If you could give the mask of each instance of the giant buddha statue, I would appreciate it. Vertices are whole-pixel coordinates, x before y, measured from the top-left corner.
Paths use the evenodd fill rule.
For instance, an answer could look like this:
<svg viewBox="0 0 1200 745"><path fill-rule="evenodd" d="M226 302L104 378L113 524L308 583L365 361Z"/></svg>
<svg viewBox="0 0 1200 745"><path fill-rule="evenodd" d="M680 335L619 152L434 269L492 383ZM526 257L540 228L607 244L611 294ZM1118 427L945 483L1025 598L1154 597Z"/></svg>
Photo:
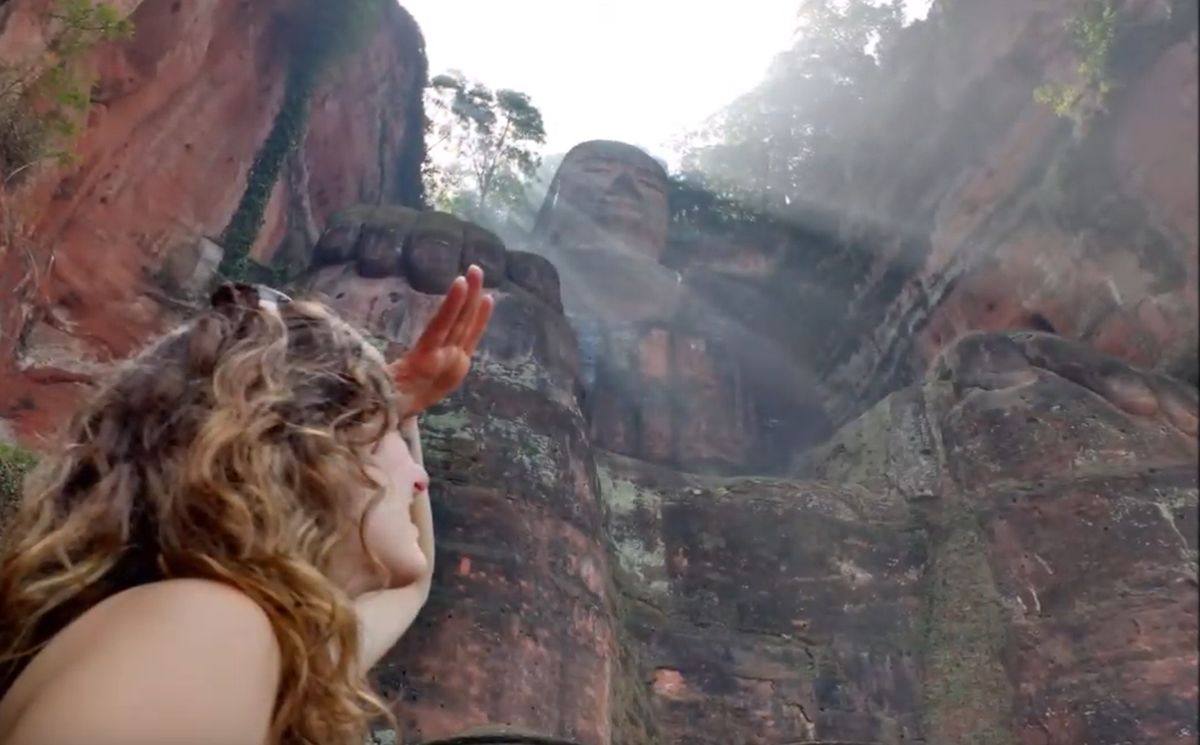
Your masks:
<svg viewBox="0 0 1200 745"><path fill-rule="evenodd" d="M594 443L612 451L667 465L720 472L769 469L784 462L777 457L795 449L797 431L824 432L825 417L803 370L784 351L720 313L700 288L689 284L687 276L662 263L668 247L670 185L665 167L638 148L621 142L593 141L576 145L566 155L552 181L533 231L538 250L559 269L564 310L579 339L589 423Z"/></svg>

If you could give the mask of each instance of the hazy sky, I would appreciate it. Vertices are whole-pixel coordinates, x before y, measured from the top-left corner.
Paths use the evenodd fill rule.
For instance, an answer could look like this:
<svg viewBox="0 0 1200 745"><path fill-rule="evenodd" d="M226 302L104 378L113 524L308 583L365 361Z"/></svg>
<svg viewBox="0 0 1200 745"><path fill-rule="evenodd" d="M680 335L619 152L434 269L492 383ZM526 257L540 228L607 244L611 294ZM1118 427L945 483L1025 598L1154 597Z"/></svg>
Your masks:
<svg viewBox="0 0 1200 745"><path fill-rule="evenodd" d="M774 55L788 46L799 3L794 0L741 0L737 2L682 0L399 0L415 17L424 34L432 75L456 68L494 88L505 87L527 92L544 115L548 136L547 153L560 152L581 141L598 138L624 140L665 158L672 140L760 81ZM922 13L931 0L909 0L913 13Z"/></svg>

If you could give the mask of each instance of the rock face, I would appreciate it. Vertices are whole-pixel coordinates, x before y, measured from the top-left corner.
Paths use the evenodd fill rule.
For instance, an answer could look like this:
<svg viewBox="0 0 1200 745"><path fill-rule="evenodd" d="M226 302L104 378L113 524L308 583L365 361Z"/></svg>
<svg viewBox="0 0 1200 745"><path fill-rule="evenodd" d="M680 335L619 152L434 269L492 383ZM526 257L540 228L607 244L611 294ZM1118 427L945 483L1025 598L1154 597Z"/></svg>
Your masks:
<svg viewBox="0 0 1200 745"><path fill-rule="evenodd" d="M918 379L941 349L969 330L1037 329L1053 331L1134 363L1197 382L1197 203L1197 10L1195 2L1115 1L1118 17L1104 78L1113 88L1104 113L1076 126L1033 98L1043 82L1074 82L1080 54L1067 22L1083 11L1084 3L967 0L935 4L928 20L906 30L885 54L886 75L865 116L846 136L855 146L844 186L808 196L819 203L839 205L838 235L861 251L830 256L808 271L818 288L846 287L845 299L835 298L839 323L813 355L828 413L840 425L889 392ZM816 318L831 299L817 291L809 304Z"/></svg>
<svg viewBox="0 0 1200 745"><path fill-rule="evenodd" d="M122 3L137 28L132 40L98 48L90 61L99 78L86 125L75 146L72 165L42 165L3 199L5 230L0 249L0 414L22 438L46 433L61 422L93 375L178 319L188 308L177 300L208 280L220 255L211 242L227 225L246 186L247 171L279 110L288 65L287 36L296 3L283 0L247 3L224 0L179 3L167 0ZM304 254L303 235L314 234L335 207L358 201L398 200L418 178L420 142L420 98L425 72L423 41L409 15L387 2L384 17L359 51L330 71L313 97L308 132L272 195L255 255L263 260L291 233L290 252ZM34 58L44 47L45 18L52 4L44 0L13 0L0 8L0 58Z"/></svg>
<svg viewBox="0 0 1200 745"><path fill-rule="evenodd" d="M601 491L610 510L619 586L627 594L625 622L637 643L661 741L711 744L737 742L895 742L921 733L918 629L922 548L912 537L912 520L904 500L897 494L875 494L857 485L746 478L723 480L685 475L616 456L602 456Z"/></svg>
<svg viewBox="0 0 1200 745"><path fill-rule="evenodd" d="M660 261L667 247L668 181L663 167L643 152L624 143L598 141L579 144L567 154L553 180L533 233L539 250L559 268L566 312L580 339L587 396L585 407L596 446L661 464L697 470L764 472L785 464L793 449L827 435L827 422L805 369L778 346L719 309L703 273L695 276L666 267Z"/></svg>
<svg viewBox="0 0 1200 745"><path fill-rule="evenodd" d="M932 547L936 572L963 558L952 521L961 507L977 527L1001 613L1003 668L1012 691L1010 729L1015 742L1184 742L1197 736L1196 687L1186 681L1195 676L1198 654L1183 641L1196 635L1196 393L1163 376L1138 372L1052 336L968 336L935 365L935 376L951 381L958 402L942 416L941 442L957 494L943 502ZM969 730L972 710L991 710L995 701L961 704L950 698L965 635L978 632L963 621L968 594L948 598L934 620L944 631L942 656L933 658L949 675L928 712L936 732L949 739Z"/></svg>
<svg viewBox="0 0 1200 745"><path fill-rule="evenodd" d="M378 674L413 743L476 732L504 741L641 744L763 742L1110 744L1134 741L1184 743L1197 733L1195 674L1197 469L1195 391L1169 377L1136 369L1075 342L1042 333L970 334L940 355L926 383L897 392L793 464L788 478L702 476L605 451L590 441L578 397L583 389L574 338L551 293L553 268L445 215L392 208L355 208L337 216L317 247L307 285L384 340L404 344L437 302L417 285L437 291L476 248L507 269L495 283L499 308L480 363L463 392L427 418L424 425L438 495L439 566L433 599L422 623L389 656Z"/></svg>
<svg viewBox="0 0 1200 745"><path fill-rule="evenodd" d="M684 475L615 456L601 457L602 493L609 508L618 586L630 599L625 617L640 648L663 742L1056 743L1188 742L1197 733L1194 635L1197 629L1195 392L1163 376L1142 372L1048 334L968 336L946 352L927 383L893 394L801 461L792 480L716 479Z"/></svg>
<svg viewBox="0 0 1200 745"><path fill-rule="evenodd" d="M563 270L564 304L581 338L588 404L623 624L650 692L639 731L650 742L798 742L1075 743L1176 740L1195 735L1195 656L1183 639L1196 628L1195 545L1186 532L1196 508L1195 393L1183 385L1049 335L970 336L946 350L929 382L893 394L801 461L792 480L720 479L681 472L698 468L674 449L719 430L735 455L715 467L730 472L762 413L741 411L720 391L770 391L769 385L732 385L718 374L707 389L688 388L675 363L690 357L673 342L691 331L695 360L706 361L705 345L744 318L767 336L771 310L796 309L785 295L767 293L758 303L730 289L767 287L796 245L774 245L760 234L750 247L701 238L647 251L639 234L610 240L644 247L620 253L582 228L575 244L560 226L546 252ZM862 384L895 387L928 367L946 339L896 378L854 380L835 358L829 376L854 392L841 416L871 401ZM569 225L597 207L602 188L590 183L575 208L553 189L538 225ZM1091 521L1068 549L1055 544L1055 530L1035 527L1052 513ZM1129 654L1107 654L1124 632L1151 626L1169 630ZM809 299L821 296L822 275L854 256L836 253L804 285ZM835 316L825 333L827 345L861 343ZM1053 327L1034 309L995 326ZM863 291L873 301L897 274L885 265ZM677 428L681 410L701 411L719 425ZM879 328L901 342L910 322L892 315ZM1001 274L996 291L1019 297L1026 287ZM683 271L677 281L645 257L665 258ZM556 182L580 178L568 155ZM590 172L588 179L624 171L615 166ZM1142 689L1155 670L1168 682ZM546 219L553 210L571 211L557 224ZM686 392L677 400L660 394L663 389ZM724 300L720 307L680 299ZM804 442L782 437L797 452Z"/></svg>

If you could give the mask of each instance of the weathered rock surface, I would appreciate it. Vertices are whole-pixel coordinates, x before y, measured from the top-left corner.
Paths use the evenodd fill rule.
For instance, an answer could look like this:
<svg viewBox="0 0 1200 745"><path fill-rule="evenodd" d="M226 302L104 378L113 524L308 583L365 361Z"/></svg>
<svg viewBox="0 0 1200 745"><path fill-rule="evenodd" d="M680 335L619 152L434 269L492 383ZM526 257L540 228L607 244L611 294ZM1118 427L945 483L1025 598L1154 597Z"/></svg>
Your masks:
<svg viewBox="0 0 1200 745"><path fill-rule="evenodd" d="M1143 742L1184 743L1197 736L1194 636L1197 632L1195 392L1163 376L1139 371L1073 343L1047 335L971 335L947 351L927 383L893 394L797 464L797 480L721 479L685 475L617 456L602 455L600 473L626 621L639 649L658 724L665 742L1029 743L1067 745Z"/></svg>
<svg viewBox="0 0 1200 745"><path fill-rule="evenodd" d="M1065 2L967 0L935 3L929 19L906 30L885 56L886 74L862 122L850 126L846 140L855 144L842 187L803 196L819 204L836 205L839 236L861 250L831 255L811 268L813 317L833 301L838 322L812 356L830 415L838 425L891 391L918 380L939 351L968 330L1047 329L1134 363L1197 382L1198 151L1197 146L1197 8L1194 2L1117 1L1118 23L1104 79L1114 86L1104 112L1079 129L1034 99L1034 90L1046 81L1071 83L1080 56L1068 24L1084 4ZM843 288L844 295L821 293L820 289Z"/></svg>
<svg viewBox="0 0 1200 745"><path fill-rule="evenodd" d="M963 339L939 357L927 383L895 393L795 464L791 478L700 476L602 450L591 443L578 401L581 384L573 336L554 303L536 297L508 274L498 284L498 313L478 370L460 395L425 420L428 455L438 482L439 568L436 593L424 621L389 657L380 673L413 742L499 727L582 743L966 742L1077 745L1185 741L1197 732L1195 674L1197 464L1195 391L1164 375L1141 371L1080 344L1045 334L975 334ZM412 286L435 286L445 267L425 252L447 252L461 264L472 228L441 214L358 207L336 216L316 252L309 286L325 293L344 314L397 344L409 339L437 301ZM505 266L521 266L521 253L504 251Z"/></svg>
<svg viewBox="0 0 1200 745"><path fill-rule="evenodd" d="M177 301L181 292L206 282L215 266L207 238L216 238L229 221L246 186L247 171L278 113L288 65L287 32L295 4L282 0L264 2L129 0L117 5L130 13L137 30L130 40L97 48L90 63L99 77L88 120L75 146L73 164L40 166L2 200L5 229L0 244L0 415L24 438L47 433L64 419L92 376L177 320L188 308ZM412 19L395 4L385 4L387 12L362 48L330 72L314 95L308 133L275 189L254 255L265 260L278 243L287 242L291 253L303 259L305 235L314 234L332 210L347 203L401 199L419 176L421 93L425 71L423 43ZM0 57L6 60L33 58L43 49L48 0L13 0L0 7Z"/></svg>
<svg viewBox="0 0 1200 745"><path fill-rule="evenodd" d="M709 743L822 741L897 742L920 733L919 631L921 555L907 506L900 494L875 494L859 486L749 478L725 480L682 475L616 456L602 456L601 491L608 507L620 587L627 595L625 621L637 642L663 742Z"/></svg>
<svg viewBox="0 0 1200 745"><path fill-rule="evenodd" d="M1140 371L1049 334L971 334L945 352L925 387L897 393L804 460L800 471L809 477L856 482L871 490L897 490L906 496L927 533L923 635L925 736L932 742L1096 743L1145 742L1182 743L1196 738L1196 650L1185 642L1197 630L1195 391L1163 376Z"/></svg>

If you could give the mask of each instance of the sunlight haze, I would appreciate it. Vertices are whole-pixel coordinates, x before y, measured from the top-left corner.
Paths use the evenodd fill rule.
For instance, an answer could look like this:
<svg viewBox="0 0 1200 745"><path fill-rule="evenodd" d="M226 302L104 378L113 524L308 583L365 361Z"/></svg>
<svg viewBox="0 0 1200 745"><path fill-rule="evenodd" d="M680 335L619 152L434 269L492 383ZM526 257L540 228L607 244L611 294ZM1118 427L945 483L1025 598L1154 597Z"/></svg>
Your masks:
<svg viewBox="0 0 1200 745"><path fill-rule="evenodd" d="M599 138L627 141L671 161L670 142L761 81L772 58L789 45L799 3L786 0L754 0L738 3L701 3L672 0L404 0L401 4L412 13L423 32L432 76L455 68L493 88L510 88L526 92L543 113L548 137L545 153L563 152L579 142ZM929 0L912 0L910 14L923 14Z"/></svg>

